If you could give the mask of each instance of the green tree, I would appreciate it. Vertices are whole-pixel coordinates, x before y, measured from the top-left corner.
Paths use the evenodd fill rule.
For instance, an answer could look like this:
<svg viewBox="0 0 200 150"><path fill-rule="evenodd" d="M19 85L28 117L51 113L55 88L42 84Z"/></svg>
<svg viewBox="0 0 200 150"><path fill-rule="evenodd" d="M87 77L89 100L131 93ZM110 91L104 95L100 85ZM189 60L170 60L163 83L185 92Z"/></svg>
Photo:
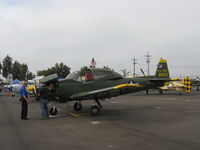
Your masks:
<svg viewBox="0 0 200 150"><path fill-rule="evenodd" d="M3 76L6 77L8 76L8 74L12 73L12 56L11 58L8 54L3 60L3 69L2 67L3 72Z"/></svg>
<svg viewBox="0 0 200 150"><path fill-rule="evenodd" d="M122 71L123 75L123 77L125 77L129 75L130 73L131 72L126 70L126 69L122 69L119 71Z"/></svg>
<svg viewBox="0 0 200 150"><path fill-rule="evenodd" d="M39 70L38 72L37 70L37 75L40 76L44 75L44 70Z"/></svg>
<svg viewBox="0 0 200 150"><path fill-rule="evenodd" d="M2 66L1 61L0 64L0 73L1 75Z"/></svg>
<svg viewBox="0 0 200 150"><path fill-rule="evenodd" d="M87 66L83 66L80 71L80 76L85 76L86 71L89 69Z"/></svg>
<svg viewBox="0 0 200 150"><path fill-rule="evenodd" d="M55 70L59 77L64 78L70 73L70 68L62 63L58 64L57 62L55 65Z"/></svg>
<svg viewBox="0 0 200 150"><path fill-rule="evenodd" d="M21 67L21 64L17 61L16 60L13 64L12 69L13 79L20 79L20 75L21 69L20 71Z"/></svg>
<svg viewBox="0 0 200 150"><path fill-rule="evenodd" d="M20 80L27 80L27 76L28 68L27 64L24 64L24 63L20 65Z"/></svg>
<svg viewBox="0 0 200 150"><path fill-rule="evenodd" d="M37 71L37 75L40 76L47 76L55 73L56 72L54 68L52 67L53 68L49 68L46 70Z"/></svg>
<svg viewBox="0 0 200 150"><path fill-rule="evenodd" d="M70 70L71 68L65 65L61 62L60 64L58 63L54 64L56 65L52 67L47 69L48 70L45 70L37 71L37 75L41 76L42 75L47 76L52 74L57 73L59 77L64 78L70 73Z"/></svg>
<svg viewBox="0 0 200 150"><path fill-rule="evenodd" d="M35 76L32 72L28 72L27 75L27 80L32 80Z"/></svg>

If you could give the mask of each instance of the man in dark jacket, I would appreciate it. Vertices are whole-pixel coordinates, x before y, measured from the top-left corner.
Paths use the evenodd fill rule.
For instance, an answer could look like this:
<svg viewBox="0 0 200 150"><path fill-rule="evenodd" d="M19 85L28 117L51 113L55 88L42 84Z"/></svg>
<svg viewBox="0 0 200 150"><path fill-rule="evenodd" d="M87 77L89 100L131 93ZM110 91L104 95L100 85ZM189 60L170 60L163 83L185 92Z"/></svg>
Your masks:
<svg viewBox="0 0 200 150"><path fill-rule="evenodd" d="M42 116L41 120L42 118L42 120L47 119L49 118L48 105L48 100L49 90L47 86L46 87L45 83L40 83L39 93L37 94L39 94L40 106Z"/></svg>

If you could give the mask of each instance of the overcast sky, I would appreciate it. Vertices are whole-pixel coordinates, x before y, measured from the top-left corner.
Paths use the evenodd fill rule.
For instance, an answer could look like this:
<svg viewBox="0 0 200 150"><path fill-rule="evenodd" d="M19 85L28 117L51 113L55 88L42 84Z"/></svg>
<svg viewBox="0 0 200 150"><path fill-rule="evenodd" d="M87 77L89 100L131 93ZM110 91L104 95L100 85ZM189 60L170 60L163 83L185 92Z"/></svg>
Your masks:
<svg viewBox="0 0 200 150"><path fill-rule="evenodd" d="M18 60L21 63L27 63L30 71L36 73L37 70L45 69L52 66L56 63L62 62L72 68L72 71L76 70L83 66L89 65L92 58L95 58L98 68L107 65L118 72L125 68L133 73L133 67L132 60L135 56L137 60L136 71L140 74L139 68L143 68L147 72L144 56L148 51L151 56L151 69L150 73L154 74L157 63L161 57L167 59L171 75L173 76L188 75L200 75L200 0L0 0L0 62L8 53L14 60Z"/></svg>

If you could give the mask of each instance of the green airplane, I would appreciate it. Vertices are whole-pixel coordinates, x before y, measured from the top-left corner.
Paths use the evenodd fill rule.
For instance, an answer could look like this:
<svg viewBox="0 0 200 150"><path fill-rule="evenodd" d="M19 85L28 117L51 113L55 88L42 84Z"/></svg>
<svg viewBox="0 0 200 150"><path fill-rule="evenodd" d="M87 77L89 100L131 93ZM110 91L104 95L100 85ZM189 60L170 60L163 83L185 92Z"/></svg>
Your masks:
<svg viewBox="0 0 200 150"><path fill-rule="evenodd" d="M164 85L164 81L165 82L169 80L169 73L167 65L167 61L163 59L160 59L155 76L149 76L134 78L124 78L119 74L110 69L102 68L89 68L83 71L77 71L72 73L67 76L65 80L59 81L57 80L58 78L57 74L50 75L40 80L40 82L47 83L47 85L52 82L55 86L55 90L57 101L62 102L75 101L74 106L73 105L75 111L81 111L82 107L81 101L86 100L93 100L97 104L90 107L89 111L91 115L98 115L103 107L100 102L100 100L104 101L105 99L109 99L112 97L118 96L131 93L137 92L142 90L155 89ZM57 111L56 107L52 107L49 111L51 115L56 115Z"/></svg>

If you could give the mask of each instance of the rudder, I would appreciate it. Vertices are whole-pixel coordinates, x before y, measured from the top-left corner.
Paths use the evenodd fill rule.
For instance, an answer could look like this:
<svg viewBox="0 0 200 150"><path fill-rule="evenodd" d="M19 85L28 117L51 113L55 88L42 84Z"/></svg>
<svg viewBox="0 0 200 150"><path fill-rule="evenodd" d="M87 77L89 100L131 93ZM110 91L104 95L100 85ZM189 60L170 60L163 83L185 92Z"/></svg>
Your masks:
<svg viewBox="0 0 200 150"><path fill-rule="evenodd" d="M156 77L165 78L169 78L169 72L167 62L167 60L161 58L157 67L156 74L155 75Z"/></svg>

